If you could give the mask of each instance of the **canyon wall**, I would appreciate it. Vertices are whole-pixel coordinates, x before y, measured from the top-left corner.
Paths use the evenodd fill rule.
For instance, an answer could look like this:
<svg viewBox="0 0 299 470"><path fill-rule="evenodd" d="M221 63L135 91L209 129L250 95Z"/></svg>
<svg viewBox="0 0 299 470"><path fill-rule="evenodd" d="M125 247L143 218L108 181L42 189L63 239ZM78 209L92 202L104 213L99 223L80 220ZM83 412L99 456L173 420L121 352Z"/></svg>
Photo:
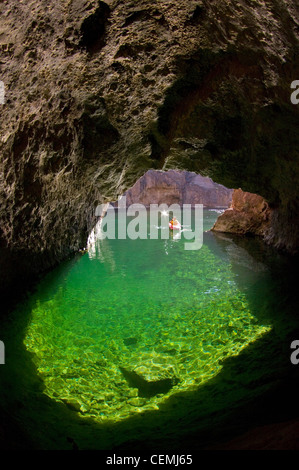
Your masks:
<svg viewBox="0 0 299 470"><path fill-rule="evenodd" d="M230 188L238 188L261 195L273 210L267 240L279 248L295 251L298 245L298 190L299 107L290 102L291 82L299 78L299 16L297 0L262 0L243 2L223 0L181 0L177 2L136 0L63 0L59 2L5 0L0 3L0 80L4 82L5 104L0 104L0 248L1 296L9 298L26 286L27 281L85 245L88 233L95 221L94 210L99 203L114 200L128 189L149 169L178 169L196 172Z"/></svg>
<svg viewBox="0 0 299 470"><path fill-rule="evenodd" d="M191 172L170 170L166 171L148 170L125 194L127 207L134 203L139 203L149 207L152 204L165 204L169 205L174 204L189 204L193 206L196 204L203 204L204 207L211 208L226 208L230 206L232 199L233 190L213 182L210 178L199 175Z"/></svg>
<svg viewBox="0 0 299 470"><path fill-rule="evenodd" d="M230 207L219 216L212 229L213 231L218 232L233 233L241 235L255 235L267 238L271 222L272 211L266 201L261 196L243 191L241 189L233 190L232 199L232 203Z"/></svg>

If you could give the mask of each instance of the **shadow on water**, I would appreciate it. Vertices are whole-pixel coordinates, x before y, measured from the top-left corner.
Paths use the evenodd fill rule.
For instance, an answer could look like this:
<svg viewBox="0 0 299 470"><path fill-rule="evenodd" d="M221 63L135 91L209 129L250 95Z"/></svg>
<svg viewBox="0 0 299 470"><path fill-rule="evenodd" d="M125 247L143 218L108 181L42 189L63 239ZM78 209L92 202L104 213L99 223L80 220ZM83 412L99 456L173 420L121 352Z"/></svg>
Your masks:
<svg viewBox="0 0 299 470"><path fill-rule="evenodd" d="M237 277L240 289L245 289L248 302L253 313L258 319L270 321L273 329L247 347L237 356L232 356L223 361L223 367L218 374L192 392L177 393L164 402L157 411L148 411L114 424L99 424L90 419L80 417L78 413L65 405L53 401L43 393L43 383L38 375L30 354L23 344L24 332L30 319L30 303L26 314L19 318L16 311L7 318L1 330L1 335L6 347L6 364L1 367L1 449L54 449L155 450L196 450L220 443L260 425L278 422L299 417L296 393L299 385L298 370L290 361L290 343L295 339L299 324L296 308L296 276L298 259L278 254L258 240L232 237L209 232L205 234L206 241L218 255L227 260ZM252 284L248 286L242 278L242 270L253 270ZM61 266L60 275L64 276L66 267L71 269L75 259ZM258 272L264 265L268 271L268 276L262 276L260 283ZM247 254L248 263L244 265L244 250ZM265 298L264 308L258 299Z"/></svg>

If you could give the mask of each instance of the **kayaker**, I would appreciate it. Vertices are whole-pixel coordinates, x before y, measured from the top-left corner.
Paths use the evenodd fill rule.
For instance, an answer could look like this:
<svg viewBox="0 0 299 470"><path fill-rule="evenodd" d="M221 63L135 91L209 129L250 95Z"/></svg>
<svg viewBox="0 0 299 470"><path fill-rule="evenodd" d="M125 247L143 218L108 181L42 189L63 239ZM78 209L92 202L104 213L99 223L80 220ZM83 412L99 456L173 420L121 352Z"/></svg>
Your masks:
<svg viewBox="0 0 299 470"><path fill-rule="evenodd" d="M175 218L177 217L173 217L173 219L169 222L173 225L179 225L179 223L177 219Z"/></svg>

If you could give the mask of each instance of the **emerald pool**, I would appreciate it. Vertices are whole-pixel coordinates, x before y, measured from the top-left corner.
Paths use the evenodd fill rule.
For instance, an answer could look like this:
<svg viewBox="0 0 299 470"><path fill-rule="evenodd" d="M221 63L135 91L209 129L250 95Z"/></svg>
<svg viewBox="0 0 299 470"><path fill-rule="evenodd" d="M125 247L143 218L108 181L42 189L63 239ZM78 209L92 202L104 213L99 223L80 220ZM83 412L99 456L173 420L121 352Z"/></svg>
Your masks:
<svg viewBox="0 0 299 470"><path fill-rule="evenodd" d="M16 325L22 320L22 346L15 344L20 335L13 336L14 327L9 323L6 341L13 337L6 361L13 360L21 366L25 356L28 370L21 394L25 403L33 389L38 401L42 395L49 406L70 413L75 419L92 426L125 426L131 420L143 417L143 432L152 433L162 414L169 424L180 415L186 425L186 415L190 417L197 409L202 423L207 421L207 412L215 407L226 411L240 401L252 399L257 389L264 392L273 385L284 365L289 368L289 359L285 353L278 356L274 346L281 341L286 352L295 327L291 315L287 325L281 294L277 287L272 265L268 263L260 241L240 239L238 243L232 237L208 232L218 215L216 210L204 210L204 244L199 250L188 251L184 249L185 240L170 234L168 239L96 239L87 251L64 263L43 278L34 291L14 312ZM214 390L204 401L196 399L197 394L214 385ZM222 378L233 362L237 367L229 378ZM275 256L274 268L280 270L282 261ZM37 382L26 383L33 374ZM240 357L244 357L243 368L240 364ZM145 422L151 416L147 430ZM125 430L120 441L125 442ZM105 441L101 446L113 446ZM205 403L204 410L197 403ZM8 383L13 374L8 374Z"/></svg>

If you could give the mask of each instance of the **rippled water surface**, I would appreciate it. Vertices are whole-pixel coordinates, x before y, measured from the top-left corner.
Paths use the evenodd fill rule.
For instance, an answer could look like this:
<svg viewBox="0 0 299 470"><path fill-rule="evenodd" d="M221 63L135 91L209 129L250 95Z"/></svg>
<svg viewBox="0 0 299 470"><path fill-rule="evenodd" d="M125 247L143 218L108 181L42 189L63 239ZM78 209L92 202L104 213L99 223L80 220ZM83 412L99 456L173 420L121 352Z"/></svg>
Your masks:
<svg viewBox="0 0 299 470"><path fill-rule="evenodd" d="M236 358L249 347L273 334L274 321L270 305L273 305L273 281L271 272L257 249L252 255L241 245L236 244L228 237L206 232L203 245L199 250L186 250L184 237L176 238L171 232L168 239L122 240L99 239L90 247L89 251L62 265L43 279L22 310L26 308L27 320L22 342L33 363L43 394L54 402L66 407L83 420L90 418L97 423L118 423L149 411L158 412L166 406L175 413L175 397L198 391L219 374L229 358ZM210 229L218 215L216 211L204 210L204 230ZM242 386L238 385L239 393L251 380L241 370Z"/></svg>
<svg viewBox="0 0 299 470"><path fill-rule="evenodd" d="M228 356L237 354L246 346L271 328L270 324L259 322L251 310L244 293L238 288L236 276L232 274L230 264L219 257L205 243L200 250L186 250L183 237L175 240L171 233L169 239L146 240L98 240L65 275L54 295L38 298L31 314L31 318L24 342L28 350L34 353L34 361L46 387L45 391L51 398L71 404L84 416L90 416L99 420L108 419L117 420L147 409L158 409L160 403L179 391L190 390L217 374L221 368L222 360ZM216 213L206 211L204 225L209 226Z"/></svg>

